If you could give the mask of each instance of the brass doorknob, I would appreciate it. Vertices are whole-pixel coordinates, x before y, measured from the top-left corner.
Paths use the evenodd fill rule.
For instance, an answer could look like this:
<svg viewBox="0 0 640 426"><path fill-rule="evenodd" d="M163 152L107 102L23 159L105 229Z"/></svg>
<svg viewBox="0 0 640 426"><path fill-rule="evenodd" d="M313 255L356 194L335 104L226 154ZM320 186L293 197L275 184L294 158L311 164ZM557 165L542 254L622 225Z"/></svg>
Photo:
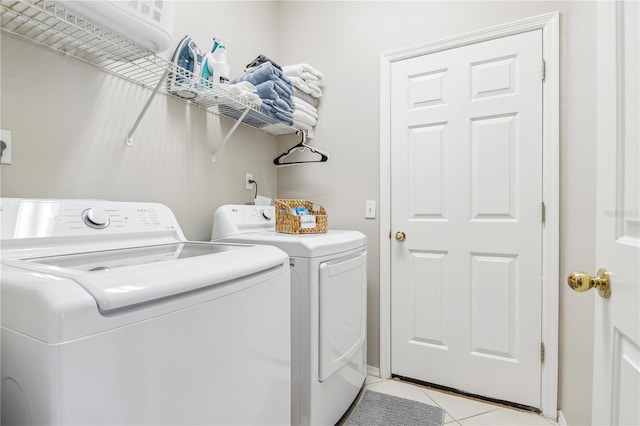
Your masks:
<svg viewBox="0 0 640 426"><path fill-rule="evenodd" d="M569 275L568 280L569 285L574 291L583 292L595 287L598 291L599 295L604 298L608 298L611 293L611 285L608 270L602 268L597 271L596 277L593 277L583 272L574 272Z"/></svg>
<svg viewBox="0 0 640 426"><path fill-rule="evenodd" d="M405 233L401 231L397 231L395 235L396 240L400 241L404 241L406 237Z"/></svg>

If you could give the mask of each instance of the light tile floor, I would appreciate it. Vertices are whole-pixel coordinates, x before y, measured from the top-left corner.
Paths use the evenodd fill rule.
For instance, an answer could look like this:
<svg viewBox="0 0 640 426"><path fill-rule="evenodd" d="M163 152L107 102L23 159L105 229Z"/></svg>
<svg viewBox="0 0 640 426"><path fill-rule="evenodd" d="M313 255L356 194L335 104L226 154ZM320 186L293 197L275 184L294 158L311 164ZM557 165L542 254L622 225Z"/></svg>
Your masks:
<svg viewBox="0 0 640 426"><path fill-rule="evenodd" d="M445 410L445 416L444 423L449 426L470 425L498 425L521 426L543 426L558 425L555 421L534 413L508 408L503 406L456 395L394 379L382 379L372 376L368 376L365 383L365 389L396 396L437 406Z"/></svg>

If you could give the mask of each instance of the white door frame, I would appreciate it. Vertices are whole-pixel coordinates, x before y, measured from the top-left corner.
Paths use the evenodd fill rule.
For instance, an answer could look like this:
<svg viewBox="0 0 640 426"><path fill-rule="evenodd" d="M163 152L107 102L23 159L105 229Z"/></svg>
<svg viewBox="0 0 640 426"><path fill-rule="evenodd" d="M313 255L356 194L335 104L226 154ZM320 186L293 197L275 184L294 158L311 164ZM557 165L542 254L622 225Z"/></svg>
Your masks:
<svg viewBox="0 0 640 426"><path fill-rule="evenodd" d="M559 117L559 12L553 12L418 46L382 53L380 57L380 308L380 377L387 378L391 376L391 236L391 166L390 162L391 134L391 65L396 62L428 54L539 29L543 31L543 58L545 62L545 80L543 86L543 201L546 207L546 220L543 228L542 303L542 338L545 348L545 358L542 367L542 382L541 407L543 415L555 419L557 415L559 285Z"/></svg>

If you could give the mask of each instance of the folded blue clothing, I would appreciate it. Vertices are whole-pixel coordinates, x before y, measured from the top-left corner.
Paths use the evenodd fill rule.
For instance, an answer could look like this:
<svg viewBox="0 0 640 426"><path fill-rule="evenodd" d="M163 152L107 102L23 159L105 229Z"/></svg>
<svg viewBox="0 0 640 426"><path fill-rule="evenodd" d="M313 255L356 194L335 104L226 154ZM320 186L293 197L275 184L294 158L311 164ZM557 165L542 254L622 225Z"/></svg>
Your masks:
<svg viewBox="0 0 640 426"><path fill-rule="evenodd" d="M264 101L263 99L263 104L267 104L268 105L277 111L290 115L293 119L293 114L292 107L290 106L285 102L281 99L271 100L273 99L265 99Z"/></svg>
<svg viewBox="0 0 640 426"><path fill-rule="evenodd" d="M288 84L292 85L292 83L288 77L284 75L284 73L270 62L265 62L252 69L248 74L256 73L257 74L256 78L262 78L266 76L268 80L276 76L277 77L283 80Z"/></svg>
<svg viewBox="0 0 640 426"><path fill-rule="evenodd" d="M257 91L258 97L259 95L261 99L265 100L269 99L274 100L281 100L291 107L293 103L292 99L285 94L280 93L276 84L272 81L267 81L262 83L255 86Z"/></svg>
<svg viewBox="0 0 640 426"><path fill-rule="evenodd" d="M257 93L260 98L264 100L271 99L273 100L280 99L278 92L277 93L273 86L273 83L269 82L265 82L255 86Z"/></svg>
<svg viewBox="0 0 640 426"><path fill-rule="evenodd" d="M275 104L275 102L270 99L266 99L268 100L263 101L261 105L263 109L272 113L277 114L282 117L285 117L290 120L293 120L293 112L289 110L281 108Z"/></svg>
<svg viewBox="0 0 640 426"><path fill-rule="evenodd" d="M269 62L265 62L251 71L240 76L233 80L232 79L232 84L241 81L247 81L256 86L267 81L276 81L283 92L291 96L293 89L293 84L282 72L276 68Z"/></svg>
<svg viewBox="0 0 640 426"><path fill-rule="evenodd" d="M231 84L235 84L239 82L246 81L250 82L257 88L258 94L261 98L265 99L275 99L274 95L268 94L265 93L275 91L277 95L288 103L292 105L292 92L290 88L281 79L268 80L257 84L251 81L246 79L246 75L245 75L232 80ZM260 94L261 90L260 87L265 94L265 95Z"/></svg>
<svg viewBox="0 0 640 426"><path fill-rule="evenodd" d="M263 105L263 112L267 115L273 118L275 118L286 123L290 124L295 121L295 119L286 114L276 111L269 109L269 107L264 107Z"/></svg>
<svg viewBox="0 0 640 426"><path fill-rule="evenodd" d="M278 92L282 94L282 96L289 98L292 96L293 92L293 88L292 84L288 83L284 80L280 78L276 78L271 80L269 80L274 82L278 88Z"/></svg>
<svg viewBox="0 0 640 426"><path fill-rule="evenodd" d="M283 116L279 113L275 113L275 117L281 121L289 125L290 126L292 126L294 123L293 119Z"/></svg>
<svg viewBox="0 0 640 426"><path fill-rule="evenodd" d="M282 98L288 102L292 104L292 92L281 79L274 79L274 80L270 80L257 84L265 84L271 86L278 94Z"/></svg>
<svg viewBox="0 0 640 426"><path fill-rule="evenodd" d="M289 125L293 125L293 121L292 114L283 113L273 107L266 102L261 105L262 110L268 115L272 117Z"/></svg>
<svg viewBox="0 0 640 426"><path fill-rule="evenodd" d="M287 92L288 91L283 90L282 85L283 83L277 79L273 80L269 80L259 84L258 86L263 85L268 86L272 88L277 92L278 96L284 100L288 103L292 105L292 94Z"/></svg>

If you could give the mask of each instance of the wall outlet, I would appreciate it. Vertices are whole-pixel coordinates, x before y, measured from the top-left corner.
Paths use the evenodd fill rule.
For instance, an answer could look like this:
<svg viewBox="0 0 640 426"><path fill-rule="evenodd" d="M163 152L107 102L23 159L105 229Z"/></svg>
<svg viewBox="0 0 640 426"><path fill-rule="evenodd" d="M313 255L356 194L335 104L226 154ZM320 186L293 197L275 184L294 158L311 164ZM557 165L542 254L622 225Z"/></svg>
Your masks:
<svg viewBox="0 0 640 426"><path fill-rule="evenodd" d="M374 200L366 200L365 205L365 218L370 219L374 219L376 216L376 201Z"/></svg>
<svg viewBox="0 0 640 426"><path fill-rule="evenodd" d="M249 182L252 180L253 180L253 174L251 173L245 173L245 189L247 190L251 190L254 188L253 183Z"/></svg>
<svg viewBox="0 0 640 426"><path fill-rule="evenodd" d="M0 129L0 149L2 153L0 160L0 164L11 164L12 158L11 160L12 148L12 133L10 130Z"/></svg>

